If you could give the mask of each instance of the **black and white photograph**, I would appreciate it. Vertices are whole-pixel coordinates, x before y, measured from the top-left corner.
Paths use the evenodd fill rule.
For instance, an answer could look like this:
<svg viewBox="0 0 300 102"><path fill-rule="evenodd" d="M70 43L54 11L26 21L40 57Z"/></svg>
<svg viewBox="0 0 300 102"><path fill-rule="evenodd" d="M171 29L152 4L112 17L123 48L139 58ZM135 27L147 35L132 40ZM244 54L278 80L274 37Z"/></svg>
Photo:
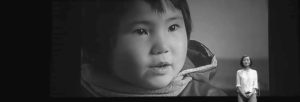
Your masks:
<svg viewBox="0 0 300 102"><path fill-rule="evenodd" d="M147 97L169 97L228 98L232 101L245 102L255 102L275 96L299 96L299 63L297 26L298 14L296 1L276 2L272 4L269 0L82 0L76 1L69 0L65 1L51 1L52 24L51 41L50 86L50 97Z"/></svg>

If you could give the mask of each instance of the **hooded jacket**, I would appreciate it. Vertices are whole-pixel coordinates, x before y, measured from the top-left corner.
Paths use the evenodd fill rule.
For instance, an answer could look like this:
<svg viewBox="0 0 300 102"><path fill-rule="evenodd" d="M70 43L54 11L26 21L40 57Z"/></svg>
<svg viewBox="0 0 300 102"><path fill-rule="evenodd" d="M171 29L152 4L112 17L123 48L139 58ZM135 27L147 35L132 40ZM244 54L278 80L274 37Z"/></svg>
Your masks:
<svg viewBox="0 0 300 102"><path fill-rule="evenodd" d="M176 95L179 96L226 96L226 93L224 92L220 89L210 84L210 80L213 79L214 75L215 75L217 70L217 66L206 68L199 68L202 66L210 65L214 56L214 55L206 46L199 42L194 40L189 40L188 44L188 48L186 60L184 65L180 73L184 72L185 74L182 76L187 77L191 77L191 79L182 89L178 90ZM82 88L85 97L86 96L95 96L96 91L85 81L82 79L86 79L86 78L82 72L82 78L81 83L83 87ZM98 94L96 96L106 96L108 95ZM109 96L113 96L116 94L113 94ZM106 91L102 91L103 94ZM111 84L112 86L115 84ZM173 96L172 93L171 96ZM177 92L172 92L175 93ZM163 96L165 95L160 95ZM169 96L171 95L166 95Z"/></svg>
<svg viewBox="0 0 300 102"><path fill-rule="evenodd" d="M191 71L186 75L192 77L192 80L181 93L179 96L226 96L226 93L220 89L210 84L210 80L212 80L215 75L217 71L217 67L218 66L214 67L203 69L198 70L197 67L199 67L211 64L212 63L212 59L214 56L214 54L203 44L199 42L194 40L190 40L188 46L187 56L186 61L182 70L186 70L184 71L190 70L194 70L192 71Z"/></svg>

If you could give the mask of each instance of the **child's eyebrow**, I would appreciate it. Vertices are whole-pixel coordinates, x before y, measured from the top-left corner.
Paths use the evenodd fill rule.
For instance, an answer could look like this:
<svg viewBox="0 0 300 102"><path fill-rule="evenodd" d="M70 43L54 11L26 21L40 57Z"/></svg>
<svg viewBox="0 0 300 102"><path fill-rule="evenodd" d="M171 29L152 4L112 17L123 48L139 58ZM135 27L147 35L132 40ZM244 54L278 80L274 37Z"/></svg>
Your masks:
<svg viewBox="0 0 300 102"><path fill-rule="evenodd" d="M149 21L135 21L129 24L131 26L142 24L143 25L149 25L153 24Z"/></svg>
<svg viewBox="0 0 300 102"><path fill-rule="evenodd" d="M150 21L144 20L140 20L142 21L134 21L128 24L131 26L138 25L152 25L154 24ZM183 17L179 16L175 16L173 17L167 18L166 22L170 22L174 20L183 20Z"/></svg>
<svg viewBox="0 0 300 102"><path fill-rule="evenodd" d="M171 17L166 20L168 22L175 20L183 20L183 17L179 16L173 16L175 17Z"/></svg>

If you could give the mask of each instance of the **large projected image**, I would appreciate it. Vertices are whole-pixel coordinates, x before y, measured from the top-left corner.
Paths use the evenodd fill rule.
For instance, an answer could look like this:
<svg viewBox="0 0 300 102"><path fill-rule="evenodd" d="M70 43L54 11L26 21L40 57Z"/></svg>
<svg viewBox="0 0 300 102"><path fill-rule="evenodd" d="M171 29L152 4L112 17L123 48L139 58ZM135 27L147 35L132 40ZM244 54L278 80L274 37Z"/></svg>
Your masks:
<svg viewBox="0 0 300 102"><path fill-rule="evenodd" d="M235 97L239 95L237 89L238 71L244 68L246 74L241 74L240 76L251 74L258 77L252 77L247 81L241 80L241 86L248 82L258 82L252 87L248 88L250 91L245 88L245 93L248 91L252 94L256 91L257 95L264 96L270 96L269 79L269 61L268 0L151 0L97 0L95 1L71 1L67 2L59 1L52 3L52 47L50 87L50 96L108 97L140 97L173 96L204 96L230 96ZM241 61L242 56L249 56L252 60L246 58ZM252 72L245 68L251 67Z"/></svg>
<svg viewBox="0 0 300 102"><path fill-rule="evenodd" d="M216 56L218 60L218 67L215 76L211 81L212 84L220 88L221 88L227 92L229 96L236 96L236 74L237 70L241 69L240 60L242 56L247 55L251 57L253 61L253 69L257 70L258 76L258 80L260 91L260 95L265 96L269 96L269 72L268 49L268 4L267 0L187 0L190 8L193 26L193 30L191 35L191 39L199 41L208 47Z"/></svg>

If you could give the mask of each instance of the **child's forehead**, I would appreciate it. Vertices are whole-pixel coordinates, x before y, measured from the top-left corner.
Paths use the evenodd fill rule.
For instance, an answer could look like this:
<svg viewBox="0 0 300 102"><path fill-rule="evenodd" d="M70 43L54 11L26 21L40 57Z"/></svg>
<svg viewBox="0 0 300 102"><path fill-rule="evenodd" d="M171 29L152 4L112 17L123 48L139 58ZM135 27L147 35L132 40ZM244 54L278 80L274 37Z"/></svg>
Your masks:
<svg viewBox="0 0 300 102"><path fill-rule="evenodd" d="M164 24L169 22L173 20L179 20L183 21L183 16L180 10L176 10L174 6L173 8L167 5L167 4L163 2L162 3L161 8L162 6L163 11L159 11L152 6L148 3L144 1L135 1L137 2L133 3L126 13L125 13L120 21L121 25L123 24L126 25L131 25L140 24L142 21L144 25L145 24ZM137 23L138 22L140 23ZM145 23L146 22L148 23Z"/></svg>
<svg viewBox="0 0 300 102"><path fill-rule="evenodd" d="M139 18L143 17L143 16L147 18L149 16L154 15L167 16L182 16L182 14L180 10L175 8L172 3L165 0L160 1L158 0L152 0L148 2L145 0L138 0L136 1L131 3L131 5L128 5L129 7L124 16L136 17L140 17ZM152 2L155 1L157 2Z"/></svg>
<svg viewBox="0 0 300 102"><path fill-rule="evenodd" d="M132 11L132 10L134 11L141 10L145 11L150 10L157 13L164 13L170 11L178 11L178 9L176 9L172 3L168 0L135 0L134 2L128 3L127 8L128 6L128 11Z"/></svg>

